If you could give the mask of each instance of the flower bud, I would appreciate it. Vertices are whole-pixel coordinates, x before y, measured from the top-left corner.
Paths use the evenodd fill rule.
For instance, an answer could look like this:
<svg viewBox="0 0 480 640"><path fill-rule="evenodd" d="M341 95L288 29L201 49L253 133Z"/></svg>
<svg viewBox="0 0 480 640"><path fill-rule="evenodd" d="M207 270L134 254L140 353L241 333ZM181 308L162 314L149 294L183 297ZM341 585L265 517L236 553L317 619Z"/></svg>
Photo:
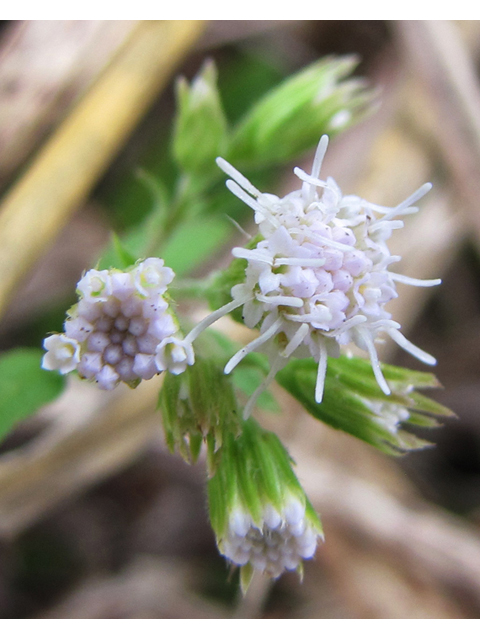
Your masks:
<svg viewBox="0 0 480 640"><path fill-rule="evenodd" d="M313 64L286 80L256 104L234 131L229 152L229 160L238 165L263 167L269 164L288 162L302 154L315 145L319 132L334 134L356 121L372 100L372 93L365 90L364 82L360 80L344 80L358 63L353 56L339 58L329 58Z"/></svg>
<svg viewBox="0 0 480 640"><path fill-rule="evenodd" d="M357 357L342 356L330 359L325 381L325 395L321 404L315 403L314 394L317 372L315 363L310 360L291 361L277 376L277 381L290 393L315 417L330 426L344 431L374 446L386 454L397 455L415 449L421 449L432 444L407 431L404 427L413 426L427 428L440 427L438 419L455 415L449 409L422 394L416 390L438 387L438 383L434 375L389 365L382 365L382 372L392 392L386 397L379 388L368 361Z"/></svg>
<svg viewBox="0 0 480 640"><path fill-rule="evenodd" d="M313 557L319 538L323 539L321 524L292 469L292 461L276 435L264 430L253 419L243 423L242 434L237 438L227 435L223 444L215 474L209 481L208 490L210 516L220 552L234 565L241 567L242 589L246 590L253 571L257 570L273 578L277 578L286 570L302 571L302 561Z"/></svg>
<svg viewBox="0 0 480 640"><path fill-rule="evenodd" d="M226 120L221 103L217 87L217 72L213 61L208 61L190 85L184 78L180 78L177 85L177 94L178 106L173 143L174 157L181 168L188 173L197 173L203 170L208 171L213 165L216 156L225 149L227 130Z"/></svg>

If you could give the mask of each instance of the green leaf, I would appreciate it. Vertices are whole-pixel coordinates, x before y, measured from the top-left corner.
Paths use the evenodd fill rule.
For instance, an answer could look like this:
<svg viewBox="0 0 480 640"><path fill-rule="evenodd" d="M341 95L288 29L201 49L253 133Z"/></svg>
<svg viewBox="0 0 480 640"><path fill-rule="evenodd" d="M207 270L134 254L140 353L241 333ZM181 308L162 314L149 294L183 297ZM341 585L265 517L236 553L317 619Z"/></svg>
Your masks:
<svg viewBox="0 0 480 640"><path fill-rule="evenodd" d="M123 269L134 264L138 260L153 256L154 252L150 251L150 246L158 243L162 235L167 210L167 195L165 187L158 178L145 170L141 169L136 172L136 184L147 190L151 201L148 215L143 216L140 223L132 227L120 238L116 233L112 233L112 239L104 251L98 263L98 268L103 269L117 268Z"/></svg>
<svg viewBox="0 0 480 640"><path fill-rule="evenodd" d="M150 123L148 140L138 159L134 160L134 166L127 166L124 170L120 169L103 181L99 188L97 195L103 206L112 226L123 235L129 229L136 228L151 214L157 203L157 197L162 191L162 198L170 198L174 191L175 184L178 179L178 171L171 157L171 123L157 119ZM153 193L146 174L158 183Z"/></svg>
<svg viewBox="0 0 480 640"><path fill-rule="evenodd" d="M35 413L39 408L55 399L63 390L65 383L65 378L56 372L46 371L41 368L41 360L44 352L39 349L31 348L18 348L10 351L0 357L0 438L5 437L16 423Z"/></svg>

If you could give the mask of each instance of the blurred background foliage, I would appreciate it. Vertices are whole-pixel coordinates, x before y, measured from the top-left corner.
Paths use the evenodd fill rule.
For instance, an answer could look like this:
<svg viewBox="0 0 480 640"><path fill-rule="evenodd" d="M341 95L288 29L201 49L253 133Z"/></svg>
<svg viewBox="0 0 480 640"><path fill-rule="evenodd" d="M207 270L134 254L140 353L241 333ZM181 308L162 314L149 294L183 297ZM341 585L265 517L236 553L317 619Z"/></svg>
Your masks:
<svg viewBox="0 0 480 640"><path fill-rule="evenodd" d="M326 618L478 618L480 613L480 341L479 176L480 156L480 22L288 21L235 21L146 23L131 21L4 21L0 28L0 253L8 257L14 245L8 235L7 206L19 184L33 172L38 159L88 98L98 92L134 50L139 70L145 55L145 87L140 91L141 73L131 82L138 98L118 129L109 151L49 231L18 260L0 322L0 349L29 348L34 359L46 332L60 329L81 272L95 263L111 241L111 229L123 237L136 230L173 190L177 176L170 152L175 102L175 77L180 74L191 80L208 58L215 61L224 107L230 121L236 124L255 101L285 78L324 56L354 54L360 59L355 73L379 91L377 110L333 141L324 168L346 192L354 192L380 204L395 205L428 179L435 184L432 194L395 240L392 253L403 255L402 272L415 277L442 277L445 283L435 290L404 290L391 308L412 341L438 357L435 373L445 386L430 396L455 411L459 418L428 434L435 447L392 460L344 434L328 430L308 416L280 387L274 389L281 412L263 414L261 423L278 433L298 464L298 474L325 527L326 539L314 561L306 563L304 583L288 573L273 584L258 579L243 602L238 599L238 580L219 558L206 514L203 458L193 468L167 453L155 404L156 387L144 382L137 391L119 390L110 396L72 379L60 399L19 423L0 449L0 613L1 617L94 618L220 618L231 617ZM228 264L230 248L242 238L222 212L228 202L228 214L248 228L250 213L222 186L211 205L219 214L180 229L163 257L178 272L202 275ZM248 173L253 183L285 193L294 188L290 166L285 171ZM33 379L31 397L19 397L13 418L0 403L3 422L19 420L35 408L35 390L43 381ZM416 366L407 355L385 347L384 360L396 365ZM42 221L34 218L19 238L34 236ZM226 323L223 329L235 341L244 338L241 329ZM311 154L303 154L292 165L309 166ZM154 29L166 29L160 45ZM88 172L80 157L77 173ZM161 193L152 178L161 177ZM197 311L185 303L185 313Z"/></svg>

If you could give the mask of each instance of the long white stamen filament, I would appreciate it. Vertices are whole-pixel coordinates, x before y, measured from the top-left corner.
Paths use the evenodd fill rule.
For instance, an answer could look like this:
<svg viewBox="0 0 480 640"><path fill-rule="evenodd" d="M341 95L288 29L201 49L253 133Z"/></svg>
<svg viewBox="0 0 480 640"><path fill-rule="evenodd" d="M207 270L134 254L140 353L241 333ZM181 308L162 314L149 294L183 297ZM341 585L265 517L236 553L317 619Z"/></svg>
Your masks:
<svg viewBox="0 0 480 640"><path fill-rule="evenodd" d="M319 357L317 374L315 390L315 400L317 403L321 403L323 398L324 386L326 374L328 358L327 355L327 350L323 342L320 342L318 346L319 348Z"/></svg>
<svg viewBox="0 0 480 640"><path fill-rule="evenodd" d="M432 187L432 183L425 183L405 200L401 203L392 209L389 213L384 216L382 220L387 220L399 214L403 215L410 206L420 199L427 193L429 192Z"/></svg>
<svg viewBox="0 0 480 640"><path fill-rule="evenodd" d="M234 300L221 307L207 316L194 327L185 338L185 342L191 343L208 327L219 319L224 316L253 299L253 296L249 295L236 300Z"/></svg>
<svg viewBox="0 0 480 640"><path fill-rule="evenodd" d="M261 262L271 265L273 265L274 260L272 256L268 256L257 250L252 250L240 247L237 247L232 250L232 254L234 257L241 258L254 261Z"/></svg>
<svg viewBox="0 0 480 640"><path fill-rule="evenodd" d="M324 135L320 140L316 150L312 167L311 176L298 168L294 168L294 173L303 181L302 188L302 193L305 204L311 203L315 198L317 187L326 188L326 183L319 180L319 176L324 157L328 146L328 136Z"/></svg>
<svg viewBox="0 0 480 640"><path fill-rule="evenodd" d="M433 185L429 181L420 187L415 192L396 207L396 209L403 209L408 207L412 205L420 199L430 191Z"/></svg>
<svg viewBox="0 0 480 640"><path fill-rule="evenodd" d="M316 268L321 267L325 264L326 260L325 258L294 258L275 258L274 263L275 267L285 265L292 266L311 267Z"/></svg>
<svg viewBox="0 0 480 640"><path fill-rule="evenodd" d="M232 180L227 180L226 185L228 189L248 206L254 210L258 210L260 208L258 202L242 189L237 183Z"/></svg>
<svg viewBox="0 0 480 640"><path fill-rule="evenodd" d="M274 228L278 228L280 226L280 222L276 218L274 214L269 210L268 205L267 207L263 205L260 197L258 201L247 194L234 180L227 180L226 183L227 188L237 197L258 214L260 214L264 219L268 219Z"/></svg>
<svg viewBox="0 0 480 640"><path fill-rule="evenodd" d="M329 141L328 135L322 135L322 136L317 147L312 166L312 169L311 173L312 177L318 178L320 173L323 162L327 149Z"/></svg>
<svg viewBox="0 0 480 640"><path fill-rule="evenodd" d="M354 251L356 246L352 246L341 243L335 241L320 235L314 231L295 229L291 229L291 234L300 234L305 236L313 240L317 243L326 245L344 252Z"/></svg>
<svg viewBox="0 0 480 640"><path fill-rule="evenodd" d="M416 346L407 339L401 332L396 329L391 328L387 332L390 336L399 346L424 363L432 366L436 364L436 359L431 355Z"/></svg>
<svg viewBox="0 0 480 640"><path fill-rule="evenodd" d="M256 299L261 302L268 304L272 304L276 306L288 306L298 308L300 308L304 305L304 301L300 298L292 296L269 296L260 294L256 294Z"/></svg>
<svg viewBox="0 0 480 640"><path fill-rule="evenodd" d="M288 344L284 350L282 355L287 358L292 354L303 341L306 336L309 332L309 326L307 323L303 323L295 333L293 337Z"/></svg>
<svg viewBox="0 0 480 640"><path fill-rule="evenodd" d="M252 239L252 235L250 234L242 228L240 224L230 216L227 214L225 214L227 219L234 225L237 229L247 240L251 240Z"/></svg>
<svg viewBox="0 0 480 640"><path fill-rule="evenodd" d="M296 322L308 323L314 318L313 314L309 313L310 314L289 314L285 313L284 316L287 320L290 320Z"/></svg>
<svg viewBox="0 0 480 640"><path fill-rule="evenodd" d="M389 207L378 205L362 200L363 209L364 208L368 209L377 213L386 214L390 214L394 211L397 216L399 214L398 207ZM407 215L417 213L420 209L417 207L408 207L402 210L401 215Z"/></svg>
<svg viewBox="0 0 480 640"><path fill-rule="evenodd" d="M331 318L331 314L330 312L323 317L318 311L317 309L317 313L313 312L305 314L285 314L285 317L290 320L297 322L314 323L315 329L320 330L317 325L326 324ZM331 335L331 331L324 331L324 335ZM322 305L325 309L326 305Z"/></svg>
<svg viewBox="0 0 480 640"><path fill-rule="evenodd" d="M335 241L330 239L323 236L319 236L318 234L312 234L316 241L317 241L321 244L324 244L333 248L335 248L343 252L350 252L355 250L355 247L341 243Z"/></svg>
<svg viewBox="0 0 480 640"><path fill-rule="evenodd" d="M377 352L372 338L369 332L360 326L357 330L367 348L372 366L373 372L379 386L386 395L390 395L391 392L381 370Z"/></svg>
<svg viewBox="0 0 480 640"><path fill-rule="evenodd" d="M328 337L334 337L355 326L364 322L367 320L366 316L361 315L357 315L345 321L339 328L332 331L325 332L325 335L328 335Z"/></svg>
<svg viewBox="0 0 480 640"><path fill-rule="evenodd" d="M314 176L309 174L300 168L295 166L294 171L295 175L300 178L303 182L307 183L311 186L315 187L326 188L328 183Z"/></svg>
<svg viewBox="0 0 480 640"><path fill-rule="evenodd" d="M282 320L279 318L263 333L237 352L227 363L224 369L224 374L229 374L241 360L275 335L275 334L281 326Z"/></svg>
<svg viewBox="0 0 480 640"><path fill-rule="evenodd" d="M253 185L252 185L250 181L234 167L224 159L220 157L216 158L216 162L220 169L229 176L244 189L253 196L258 197L263 194Z"/></svg>
<svg viewBox="0 0 480 640"><path fill-rule="evenodd" d="M421 287L427 287L436 286L442 283L442 279L419 279L392 272L389 272L390 276L393 280L404 284Z"/></svg>
<svg viewBox="0 0 480 640"><path fill-rule="evenodd" d="M371 322L369 328L372 330L386 330L392 328L398 329L402 326L399 323L391 319L380 319L382 320Z"/></svg>
<svg viewBox="0 0 480 640"><path fill-rule="evenodd" d="M400 220L386 220L383 218L377 222L373 224L369 227L369 234L375 233L377 230L386 229L393 230L400 229L404 227L404 222Z"/></svg>

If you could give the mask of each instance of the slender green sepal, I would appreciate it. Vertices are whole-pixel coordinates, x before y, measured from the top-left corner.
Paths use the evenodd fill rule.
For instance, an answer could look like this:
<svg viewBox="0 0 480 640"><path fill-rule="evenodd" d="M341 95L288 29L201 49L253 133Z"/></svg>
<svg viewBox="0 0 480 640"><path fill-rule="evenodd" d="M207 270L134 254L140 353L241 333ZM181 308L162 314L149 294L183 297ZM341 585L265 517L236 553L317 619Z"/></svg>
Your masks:
<svg viewBox="0 0 480 640"><path fill-rule="evenodd" d="M240 585L243 596L246 594L251 583L254 573L254 569L250 563L245 565L241 566L240 571Z"/></svg>
<svg viewBox="0 0 480 640"><path fill-rule="evenodd" d="M225 434L231 434L235 437L239 434L241 429L238 413L237 402L230 378L224 375L221 367L212 359L197 357L196 362L180 375L166 374L159 398L159 407L162 413L164 431L167 445L172 452L177 451L189 462L193 463L198 459L202 442L207 443L207 460L209 472L213 474L216 464L217 452L222 445Z"/></svg>

